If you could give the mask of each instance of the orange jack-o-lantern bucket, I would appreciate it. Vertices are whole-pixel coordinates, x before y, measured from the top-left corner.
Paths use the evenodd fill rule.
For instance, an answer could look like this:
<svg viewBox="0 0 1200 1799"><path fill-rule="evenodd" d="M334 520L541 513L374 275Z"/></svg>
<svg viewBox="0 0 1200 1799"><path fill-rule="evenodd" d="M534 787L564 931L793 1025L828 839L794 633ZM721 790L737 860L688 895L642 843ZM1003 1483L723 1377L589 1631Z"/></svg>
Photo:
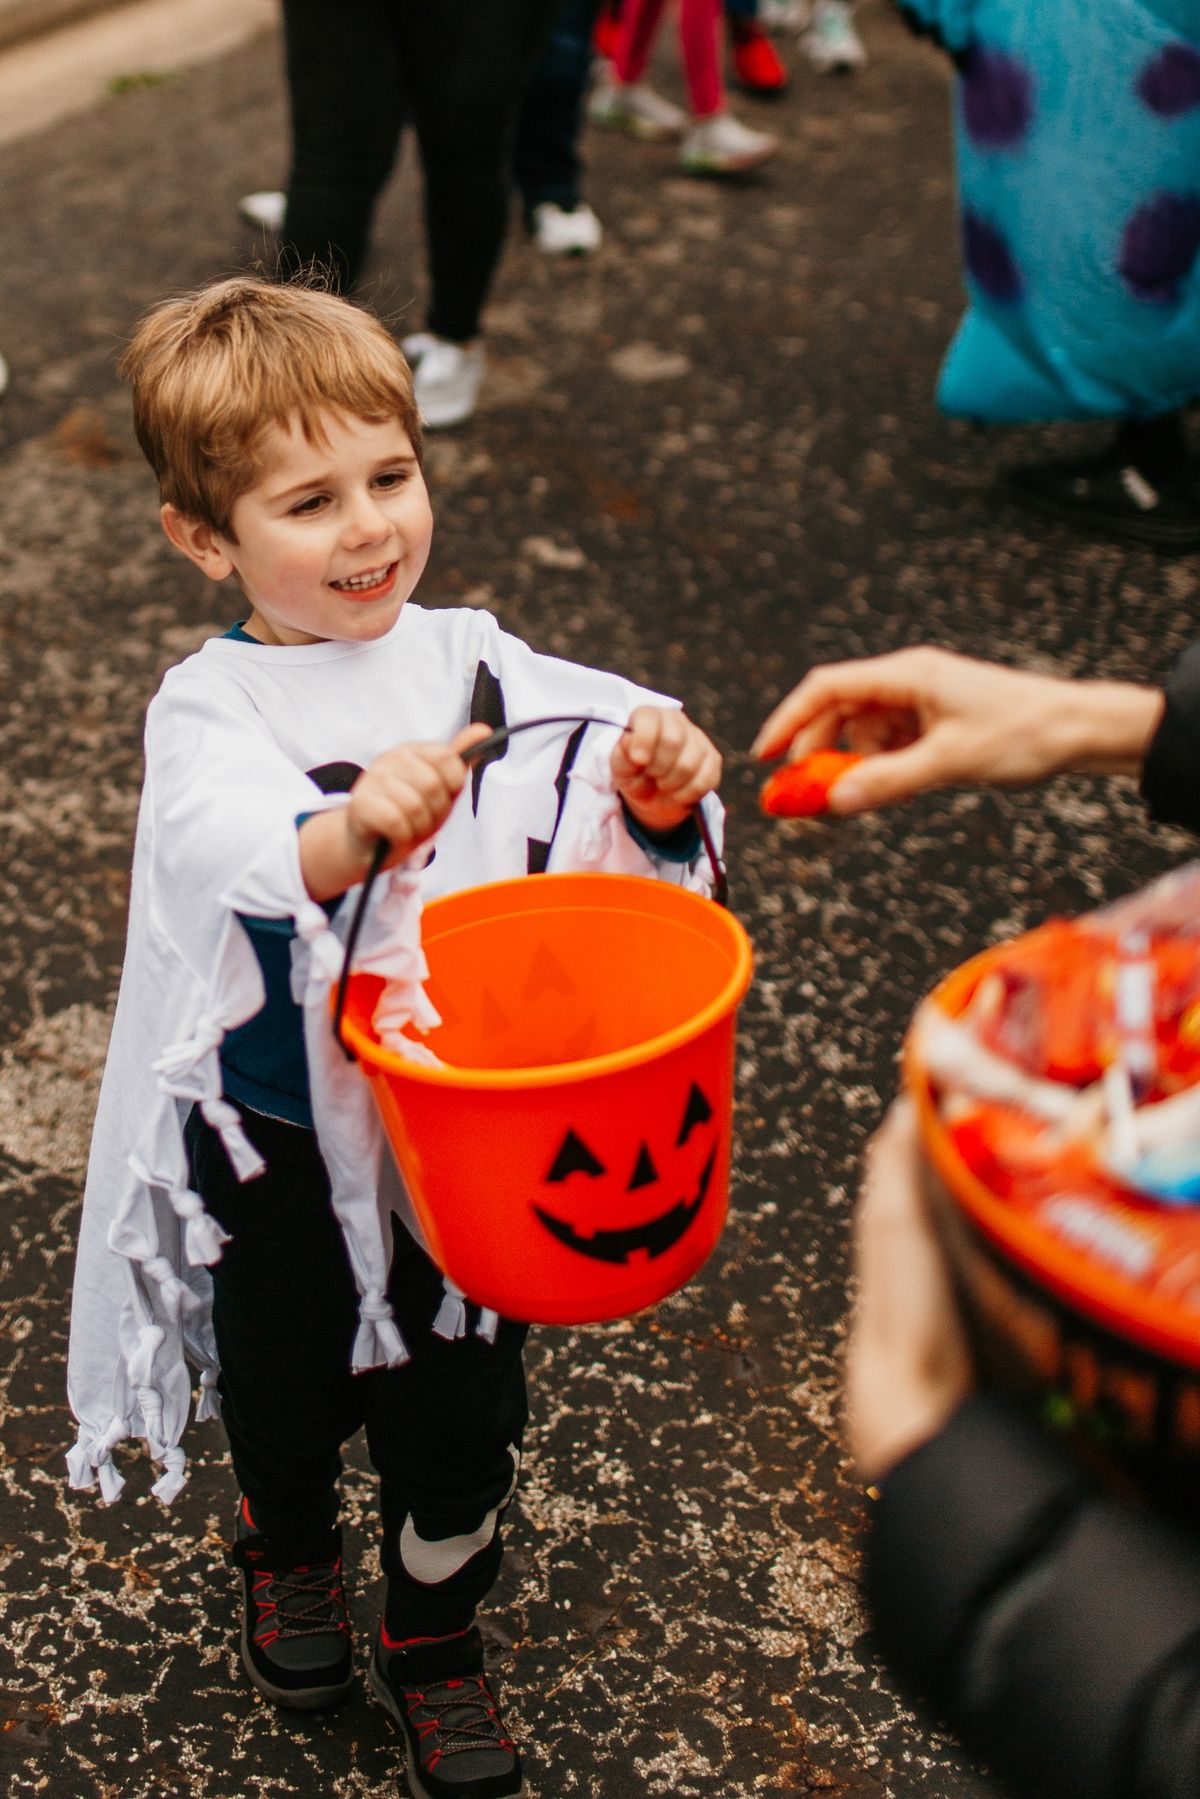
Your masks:
<svg viewBox="0 0 1200 1799"><path fill-rule="evenodd" d="M427 991L443 1022L423 1039L440 1061L429 1066L382 1047L370 1025L382 984L379 977L352 971L347 979L341 1036L367 1075L436 1262L473 1300L515 1319L571 1325L626 1315L659 1300L691 1278L715 1245L726 1215L732 1120L736 1008L749 983L753 956L744 930L723 907L667 883L610 874L550 874L475 887L428 903L421 936L430 971Z"/></svg>

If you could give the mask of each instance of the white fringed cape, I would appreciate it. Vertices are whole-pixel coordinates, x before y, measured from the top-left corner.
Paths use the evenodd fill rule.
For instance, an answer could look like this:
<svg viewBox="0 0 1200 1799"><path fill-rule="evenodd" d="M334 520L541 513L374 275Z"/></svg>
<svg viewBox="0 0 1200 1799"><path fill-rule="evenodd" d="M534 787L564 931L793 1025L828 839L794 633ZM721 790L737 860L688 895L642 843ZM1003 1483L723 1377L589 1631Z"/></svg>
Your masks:
<svg viewBox="0 0 1200 1799"><path fill-rule="evenodd" d="M345 794L324 794L307 772L341 761L363 766L400 741L447 740L467 722L481 662L498 685L508 723L552 713L582 712L623 722L637 704L663 700L617 677L535 654L478 610L427 611L410 603L386 638L367 644L331 642L283 648L218 637L168 673L146 717L146 778L137 824L126 957L89 1160L73 1297L67 1388L80 1433L67 1458L71 1485L115 1501L124 1485L112 1452L123 1439L142 1438L162 1471L152 1491L168 1504L187 1477L182 1441L198 1371L197 1421L217 1415L209 1269L227 1239L190 1186L182 1127L194 1103L220 1135L241 1180L252 1180L263 1166L222 1094L219 1049L225 1032L256 1014L264 999L261 969L239 915L294 920L293 990L303 1004L314 1118L361 1301L353 1367L402 1364L407 1354L386 1299L391 1212L421 1237L361 1074L338 1051L329 1029L328 992L342 965L342 940L358 889L344 899L332 923L304 891L295 819L345 802ZM526 871L529 839L552 842L549 870L593 868L648 875L708 891L710 871L648 857L626 831L608 771L614 732L589 727L572 768L559 818L565 728L519 734L479 778L477 812L468 789L437 836L435 857L421 874L398 870L380 881L358 955L389 976L419 1018L421 1005L420 900ZM450 1336L464 1329L463 1296L450 1287L439 1325ZM719 836L721 808L710 798L707 816Z"/></svg>

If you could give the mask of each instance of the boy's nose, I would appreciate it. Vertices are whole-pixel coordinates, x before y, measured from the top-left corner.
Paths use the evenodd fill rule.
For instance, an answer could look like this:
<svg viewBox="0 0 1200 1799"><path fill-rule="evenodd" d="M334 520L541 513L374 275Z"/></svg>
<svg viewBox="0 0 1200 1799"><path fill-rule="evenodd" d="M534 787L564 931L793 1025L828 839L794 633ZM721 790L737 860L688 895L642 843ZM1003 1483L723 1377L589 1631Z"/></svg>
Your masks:
<svg viewBox="0 0 1200 1799"><path fill-rule="evenodd" d="M391 528L389 520L372 497L365 493L356 497L347 515L345 530L347 544L358 545L382 541L390 534Z"/></svg>

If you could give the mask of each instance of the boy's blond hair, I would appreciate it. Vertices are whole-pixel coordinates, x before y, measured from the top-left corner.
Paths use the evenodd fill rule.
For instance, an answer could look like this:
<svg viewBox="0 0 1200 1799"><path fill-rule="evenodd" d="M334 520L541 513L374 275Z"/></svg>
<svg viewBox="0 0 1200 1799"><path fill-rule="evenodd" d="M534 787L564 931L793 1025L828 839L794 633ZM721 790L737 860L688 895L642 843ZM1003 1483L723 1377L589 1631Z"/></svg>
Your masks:
<svg viewBox="0 0 1200 1799"><path fill-rule="evenodd" d="M259 472L262 440L271 426L285 428L294 417L310 442L322 441L321 412L337 409L375 424L397 419L421 457L420 420L407 361L385 327L370 314L333 293L309 286L275 284L241 275L160 304L142 320L119 365L120 372L132 385L136 436L158 478L160 499L232 540L231 515L235 501L254 484Z"/></svg>

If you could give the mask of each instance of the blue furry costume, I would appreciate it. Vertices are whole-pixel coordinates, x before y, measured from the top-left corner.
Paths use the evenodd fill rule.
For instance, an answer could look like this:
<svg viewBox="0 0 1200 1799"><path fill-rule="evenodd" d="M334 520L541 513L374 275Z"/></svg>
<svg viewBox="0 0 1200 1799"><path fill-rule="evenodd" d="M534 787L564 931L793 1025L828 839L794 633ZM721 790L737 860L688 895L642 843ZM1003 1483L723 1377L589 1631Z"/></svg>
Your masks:
<svg viewBox="0 0 1200 1799"><path fill-rule="evenodd" d="M900 8L917 30L930 34L953 55L959 72L955 99L964 271L970 302L941 370L937 402L947 412L1000 423L1075 418L1140 419L1170 411L1200 396L1200 0L909 0Z"/></svg>

